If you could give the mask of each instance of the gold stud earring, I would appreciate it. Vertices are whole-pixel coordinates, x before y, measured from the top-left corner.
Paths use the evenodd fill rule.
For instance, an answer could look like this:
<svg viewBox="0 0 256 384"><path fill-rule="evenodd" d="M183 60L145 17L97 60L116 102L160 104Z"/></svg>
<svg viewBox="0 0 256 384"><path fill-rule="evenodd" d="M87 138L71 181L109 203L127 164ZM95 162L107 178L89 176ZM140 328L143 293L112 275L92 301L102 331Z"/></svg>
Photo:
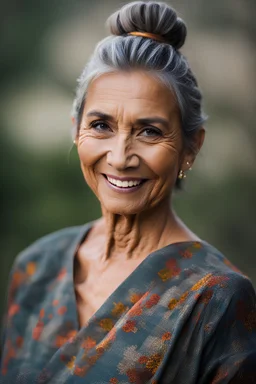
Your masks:
<svg viewBox="0 0 256 384"><path fill-rule="evenodd" d="M180 180L186 178L186 175L184 171L182 170L180 170L178 176L178 177Z"/></svg>
<svg viewBox="0 0 256 384"><path fill-rule="evenodd" d="M192 169L192 167L191 167L189 162L187 160L186 164L189 166L189 169L187 170L191 171Z"/></svg>

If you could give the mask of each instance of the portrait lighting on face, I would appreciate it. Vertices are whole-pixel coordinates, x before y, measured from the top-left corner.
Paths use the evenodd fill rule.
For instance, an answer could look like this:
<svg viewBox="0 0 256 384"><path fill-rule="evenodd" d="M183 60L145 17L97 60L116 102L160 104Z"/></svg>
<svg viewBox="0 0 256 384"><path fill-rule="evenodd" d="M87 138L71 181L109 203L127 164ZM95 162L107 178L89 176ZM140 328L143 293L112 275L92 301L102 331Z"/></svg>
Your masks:
<svg viewBox="0 0 256 384"><path fill-rule="evenodd" d="M204 145L206 116L202 106L202 93L187 58L181 51L187 37L187 26L171 6L163 2L149 1L136 1L125 4L107 19L110 35L98 43L78 79L72 110L73 138L79 173L86 190L81 203L77 203L81 212L87 211L89 192L98 202L100 217L81 224L71 225L45 235L18 255L11 271L2 352L0 383L99 384L217 384L256 383L256 295L251 280L220 251L192 229L193 225L187 226L174 206L174 194L189 209L203 228L199 214L205 213L204 202L205 192L193 172L187 177L193 166L203 160L197 157ZM65 216L72 201L77 200L78 190L59 184L62 189L67 189L68 203L64 204L60 198L56 200ZM182 192L184 184L194 179L194 188L200 191L200 205L192 204L188 194Z"/></svg>

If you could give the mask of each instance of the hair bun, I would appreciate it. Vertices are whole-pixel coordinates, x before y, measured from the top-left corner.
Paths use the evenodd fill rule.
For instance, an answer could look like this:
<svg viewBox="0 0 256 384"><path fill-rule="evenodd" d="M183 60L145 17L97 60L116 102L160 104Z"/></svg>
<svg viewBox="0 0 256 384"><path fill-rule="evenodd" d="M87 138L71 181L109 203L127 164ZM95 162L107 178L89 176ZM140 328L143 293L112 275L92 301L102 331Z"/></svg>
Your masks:
<svg viewBox="0 0 256 384"><path fill-rule="evenodd" d="M185 41L187 33L187 29L183 20L178 17L174 9L168 5L162 2L147 1L136 1L131 3L126 4L122 8L115 12L108 18L107 23L112 34L120 36L134 31L143 32L147 32L162 36L171 45L176 49L178 49L182 47Z"/></svg>

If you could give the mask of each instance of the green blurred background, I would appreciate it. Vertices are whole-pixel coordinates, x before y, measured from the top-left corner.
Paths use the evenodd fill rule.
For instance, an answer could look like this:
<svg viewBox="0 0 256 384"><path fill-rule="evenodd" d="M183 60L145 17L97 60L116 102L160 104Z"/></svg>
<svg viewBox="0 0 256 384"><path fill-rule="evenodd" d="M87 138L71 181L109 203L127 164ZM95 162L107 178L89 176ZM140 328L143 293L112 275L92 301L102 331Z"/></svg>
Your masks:
<svg viewBox="0 0 256 384"><path fill-rule="evenodd" d="M2 161L1 174L3 196L1 211L2 222L0 283L1 289L0 316L3 312L9 271L14 259L19 252L41 236L67 226L79 225L100 216L99 205L83 180L76 149L72 144L70 114L77 79L97 42L108 34L104 24L107 16L126 2L115 0L100 1L78 0L66 1L62 0L24 1L7 0L1 2L0 21L1 48L0 63L0 129ZM255 20L256 0L217 0L213 1L193 0L173 0L172 4L188 24L188 38L183 51L188 58L203 91L205 109L209 116L205 145L186 181L185 191L177 194L175 201L176 210L188 226L202 238L216 246L256 284L255 240L256 236L256 168L255 90L256 78L256 25Z"/></svg>

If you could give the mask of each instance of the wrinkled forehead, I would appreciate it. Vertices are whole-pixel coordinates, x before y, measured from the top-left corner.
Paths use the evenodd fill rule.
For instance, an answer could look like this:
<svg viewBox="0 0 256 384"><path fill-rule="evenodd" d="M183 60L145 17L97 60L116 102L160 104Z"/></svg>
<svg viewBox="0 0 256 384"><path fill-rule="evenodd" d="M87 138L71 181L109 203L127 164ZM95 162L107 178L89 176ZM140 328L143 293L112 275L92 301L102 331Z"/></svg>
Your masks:
<svg viewBox="0 0 256 384"><path fill-rule="evenodd" d="M145 113L155 115L156 113L168 118L178 109L174 94L162 83L152 75L141 71L135 71L131 72L117 72L105 74L92 81L88 89L84 110L84 114L93 109L100 109L104 112L109 113L125 112L127 114L131 113L138 115Z"/></svg>

